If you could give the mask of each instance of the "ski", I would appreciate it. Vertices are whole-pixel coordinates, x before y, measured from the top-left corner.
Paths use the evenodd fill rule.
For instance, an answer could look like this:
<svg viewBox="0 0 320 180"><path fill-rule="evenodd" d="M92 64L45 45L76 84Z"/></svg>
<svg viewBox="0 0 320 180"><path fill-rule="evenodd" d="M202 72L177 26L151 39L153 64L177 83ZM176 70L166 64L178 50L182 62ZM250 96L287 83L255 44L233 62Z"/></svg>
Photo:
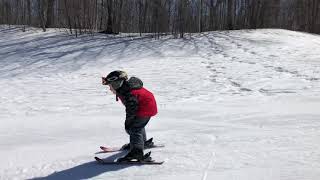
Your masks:
<svg viewBox="0 0 320 180"><path fill-rule="evenodd" d="M112 147L100 146L100 148L102 151L96 153L96 154L105 153L109 153L121 151L126 151L124 150L120 147ZM147 149L158 148L165 147L164 145L160 144L158 145L154 145L150 147L144 148Z"/></svg>
<svg viewBox="0 0 320 180"><path fill-rule="evenodd" d="M100 149L103 150L94 154L107 153L115 152L122 151L128 150L123 148L124 147L112 147L100 146ZM147 145L145 149L158 148L164 147L165 146L161 144L157 145L154 145L152 141L153 141L153 138L148 139L146 142L145 140L145 144L146 144L150 145L148 147Z"/></svg>
<svg viewBox="0 0 320 180"><path fill-rule="evenodd" d="M155 160L147 161L124 161L120 162L112 161L106 161L98 157L95 157L95 160L99 163L105 165L160 165L164 163L164 161L153 161Z"/></svg>

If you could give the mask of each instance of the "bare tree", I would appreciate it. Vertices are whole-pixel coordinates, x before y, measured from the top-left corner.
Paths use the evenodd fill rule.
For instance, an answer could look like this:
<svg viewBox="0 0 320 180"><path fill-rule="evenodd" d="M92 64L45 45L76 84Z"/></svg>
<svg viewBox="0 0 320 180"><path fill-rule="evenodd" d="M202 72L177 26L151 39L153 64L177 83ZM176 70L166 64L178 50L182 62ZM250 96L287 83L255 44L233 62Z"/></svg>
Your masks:
<svg viewBox="0 0 320 180"><path fill-rule="evenodd" d="M55 0L47 0L47 4L44 5L47 5L47 9L46 7L47 11L45 12L46 14L46 19L47 17L45 24L45 26L46 28L53 27L54 15L54 8Z"/></svg>
<svg viewBox="0 0 320 180"><path fill-rule="evenodd" d="M40 23L40 27L42 28L44 32L46 31L47 15L48 4L48 0L38 0L38 10Z"/></svg>
<svg viewBox="0 0 320 180"><path fill-rule="evenodd" d="M25 26L30 25L41 27L45 31L49 27L67 28L73 34L91 33L97 31L113 34L121 32L139 32L141 36L144 33L154 33L158 37L163 33L171 33L177 36L184 37L184 33L189 32L198 32L229 29L256 28L283 28L316 33L320 33L320 0L0 0L0 24L20 24Z"/></svg>
<svg viewBox="0 0 320 180"><path fill-rule="evenodd" d="M227 3L228 8L227 12L228 10L228 16L227 14L228 18L228 27L226 27L230 30L233 30L234 28L234 23L233 21L235 8L234 7L234 0L228 0Z"/></svg>
<svg viewBox="0 0 320 180"><path fill-rule="evenodd" d="M112 34L113 32L113 20L112 22L113 18L112 20L113 14L113 0L108 0L106 1L107 7L107 27L105 31L104 32L108 34Z"/></svg>

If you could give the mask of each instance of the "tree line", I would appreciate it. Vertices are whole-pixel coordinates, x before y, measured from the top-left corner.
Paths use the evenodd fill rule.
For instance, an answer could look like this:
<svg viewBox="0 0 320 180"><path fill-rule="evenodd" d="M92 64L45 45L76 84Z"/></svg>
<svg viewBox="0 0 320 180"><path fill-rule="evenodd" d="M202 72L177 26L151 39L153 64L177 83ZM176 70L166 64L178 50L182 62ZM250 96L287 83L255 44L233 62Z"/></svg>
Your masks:
<svg viewBox="0 0 320 180"><path fill-rule="evenodd" d="M28 26L41 27L45 32L47 28L63 28L68 29L70 33L78 35L84 33L101 32L111 34L116 34L120 32L131 33L152 33L156 35L167 34L172 34L176 36L183 37L186 32L192 33L197 32L220 30L254 29L259 28L281 28L316 33L320 33L320 0L0 0L0 24L20 25L24 28Z"/></svg>

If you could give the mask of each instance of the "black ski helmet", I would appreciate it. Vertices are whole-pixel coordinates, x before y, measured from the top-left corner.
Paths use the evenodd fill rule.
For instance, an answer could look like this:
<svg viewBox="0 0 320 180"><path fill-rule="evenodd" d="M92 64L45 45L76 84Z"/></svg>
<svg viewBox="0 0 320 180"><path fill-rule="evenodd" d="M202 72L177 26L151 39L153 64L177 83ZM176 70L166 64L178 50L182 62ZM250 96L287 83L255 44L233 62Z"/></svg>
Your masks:
<svg viewBox="0 0 320 180"><path fill-rule="evenodd" d="M113 72L109 73L105 79L105 85L109 85L109 83L112 87L112 88L116 90L122 86L123 82L127 80L128 78L127 73L123 71L117 70L115 71L111 71Z"/></svg>

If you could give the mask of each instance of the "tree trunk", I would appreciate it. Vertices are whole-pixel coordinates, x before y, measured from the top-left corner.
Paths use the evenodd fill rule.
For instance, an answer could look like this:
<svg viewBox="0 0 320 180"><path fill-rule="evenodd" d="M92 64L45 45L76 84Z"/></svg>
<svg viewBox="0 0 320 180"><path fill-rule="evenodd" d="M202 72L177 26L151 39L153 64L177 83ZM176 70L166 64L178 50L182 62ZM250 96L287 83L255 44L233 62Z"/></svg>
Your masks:
<svg viewBox="0 0 320 180"><path fill-rule="evenodd" d="M40 26L43 30L45 33L46 29L47 16L48 0L38 0L39 16L40 22Z"/></svg>
<svg viewBox="0 0 320 180"><path fill-rule="evenodd" d="M203 11L202 0L199 0L199 16L198 14L199 18L198 31L200 34L202 31L202 17Z"/></svg>
<svg viewBox="0 0 320 180"><path fill-rule="evenodd" d="M53 27L54 23L53 25L54 19L54 8L55 0L48 0L47 7L47 20L45 26L47 28Z"/></svg>
<svg viewBox="0 0 320 180"><path fill-rule="evenodd" d="M227 17L228 24L227 26L228 30L233 30L234 28L233 23L234 25L233 21L234 13L234 4L233 0L228 0L227 5L228 3L227 10L228 8L227 12L228 10L227 14L228 18Z"/></svg>
<svg viewBox="0 0 320 180"><path fill-rule="evenodd" d="M113 11L113 0L107 0L107 9L108 13L107 26L106 30L103 32L108 34L112 34L114 33L113 30L113 17L112 19Z"/></svg>

